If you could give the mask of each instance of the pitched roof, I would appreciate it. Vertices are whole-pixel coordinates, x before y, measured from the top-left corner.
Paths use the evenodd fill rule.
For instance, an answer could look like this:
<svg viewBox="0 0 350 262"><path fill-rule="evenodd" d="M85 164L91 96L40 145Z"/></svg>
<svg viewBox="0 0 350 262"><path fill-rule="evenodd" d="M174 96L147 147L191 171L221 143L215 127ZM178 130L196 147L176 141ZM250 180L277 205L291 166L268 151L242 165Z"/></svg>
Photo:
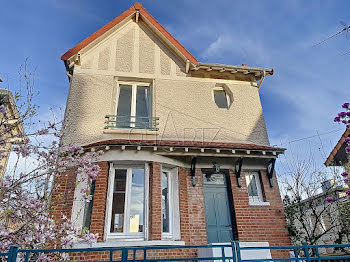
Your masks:
<svg viewBox="0 0 350 262"><path fill-rule="evenodd" d="M349 137L350 135L350 128L347 128L336 145L333 149L330 154L326 160L324 164L325 166L329 166L334 159L338 152L343 146L344 148L344 142L345 138ZM344 149L344 154L345 152L345 147Z"/></svg>
<svg viewBox="0 0 350 262"><path fill-rule="evenodd" d="M198 62L195 57L172 36L152 15L147 12L145 8L143 8L141 3L133 3L135 4L120 15L111 21L91 35L75 46L62 55L61 60L67 60L98 38L118 24L137 13L139 13L143 20L145 19L157 30L185 57L193 64L197 64Z"/></svg>

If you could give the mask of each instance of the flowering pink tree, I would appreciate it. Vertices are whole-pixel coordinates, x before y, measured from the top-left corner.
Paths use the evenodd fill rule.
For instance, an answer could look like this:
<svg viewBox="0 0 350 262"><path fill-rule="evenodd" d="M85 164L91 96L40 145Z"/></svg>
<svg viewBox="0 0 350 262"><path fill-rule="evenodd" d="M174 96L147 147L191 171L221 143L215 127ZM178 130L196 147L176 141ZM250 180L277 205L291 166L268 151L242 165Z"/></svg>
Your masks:
<svg viewBox="0 0 350 262"><path fill-rule="evenodd" d="M3 92L0 98L0 164L6 159L12 144L12 151L9 163L5 172L0 178L0 252L7 252L10 246L15 245L26 249L40 248L71 247L74 241L87 241L91 243L95 242L98 236L86 230L79 230L69 218L62 216L60 223L56 223L50 215L50 204L52 192L60 187L60 180L69 167L75 167L77 177L86 177L76 183L85 182L89 187L94 179L98 176L100 169L96 162L103 152L85 152L82 147L74 145L66 145L61 142L64 134L61 122L56 119L44 122L37 117L37 106L32 102L35 96L33 84L33 74L27 73L26 63L20 70L20 75L23 83L14 94ZM91 199L88 188L81 188L82 200L88 203ZM53 255L47 256L42 254L35 259L46 261L56 259ZM0 169L5 170L4 165Z"/></svg>

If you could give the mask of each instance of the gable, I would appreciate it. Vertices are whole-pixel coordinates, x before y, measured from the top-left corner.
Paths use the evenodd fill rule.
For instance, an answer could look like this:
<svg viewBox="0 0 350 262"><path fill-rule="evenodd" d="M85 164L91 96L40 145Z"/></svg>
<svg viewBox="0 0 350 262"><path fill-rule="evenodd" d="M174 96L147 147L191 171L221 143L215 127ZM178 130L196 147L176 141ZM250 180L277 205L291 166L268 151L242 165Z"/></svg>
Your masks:
<svg viewBox="0 0 350 262"><path fill-rule="evenodd" d="M153 75L185 75L186 62L173 51L169 45L159 38L149 26L144 22L140 20L137 22L131 18L128 22L116 29L106 37L93 45L88 46L80 51L80 69L85 70L96 70L99 72L108 72L112 74L119 73L137 73Z"/></svg>
<svg viewBox="0 0 350 262"><path fill-rule="evenodd" d="M141 19L149 25L153 30L157 34L158 34L163 41L167 42L170 47L184 59L189 62L193 64L197 64L198 62L177 40L146 11L140 3L134 3L134 5L113 20L97 31L72 48L62 55L61 60L67 61L77 55L80 54L81 50L99 41L103 37L111 33L115 27L117 27L130 19L135 19L136 22L140 21Z"/></svg>

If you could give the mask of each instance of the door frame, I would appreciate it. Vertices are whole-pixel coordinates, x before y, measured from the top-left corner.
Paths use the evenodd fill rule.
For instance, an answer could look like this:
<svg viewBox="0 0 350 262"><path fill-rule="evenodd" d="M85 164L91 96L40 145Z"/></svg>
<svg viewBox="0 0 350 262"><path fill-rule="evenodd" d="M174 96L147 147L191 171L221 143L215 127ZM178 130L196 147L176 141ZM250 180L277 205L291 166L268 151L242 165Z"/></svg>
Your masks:
<svg viewBox="0 0 350 262"><path fill-rule="evenodd" d="M234 205L234 201L232 191L232 187L229 169L222 169L221 168L220 173L224 174L225 184L226 190L228 197L229 207L229 211L231 219L232 232L233 240L238 240L238 232L236 220ZM207 174L210 173L214 174L215 170L212 168L201 168L202 183L203 197L204 202L204 187L205 187L203 179L203 174ZM206 220L206 215L205 210L204 208L205 218L205 222Z"/></svg>

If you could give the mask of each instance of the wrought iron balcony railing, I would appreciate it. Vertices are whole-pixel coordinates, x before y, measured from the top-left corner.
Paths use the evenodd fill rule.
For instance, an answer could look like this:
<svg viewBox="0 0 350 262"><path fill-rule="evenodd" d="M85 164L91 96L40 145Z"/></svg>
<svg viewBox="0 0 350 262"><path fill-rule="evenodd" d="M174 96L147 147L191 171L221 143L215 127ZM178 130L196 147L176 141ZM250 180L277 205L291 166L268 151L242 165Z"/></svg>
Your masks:
<svg viewBox="0 0 350 262"><path fill-rule="evenodd" d="M159 130L158 129L159 121L159 117L151 117L129 116L107 115L106 116L105 124L105 129L112 128L126 128L145 129L155 131Z"/></svg>

